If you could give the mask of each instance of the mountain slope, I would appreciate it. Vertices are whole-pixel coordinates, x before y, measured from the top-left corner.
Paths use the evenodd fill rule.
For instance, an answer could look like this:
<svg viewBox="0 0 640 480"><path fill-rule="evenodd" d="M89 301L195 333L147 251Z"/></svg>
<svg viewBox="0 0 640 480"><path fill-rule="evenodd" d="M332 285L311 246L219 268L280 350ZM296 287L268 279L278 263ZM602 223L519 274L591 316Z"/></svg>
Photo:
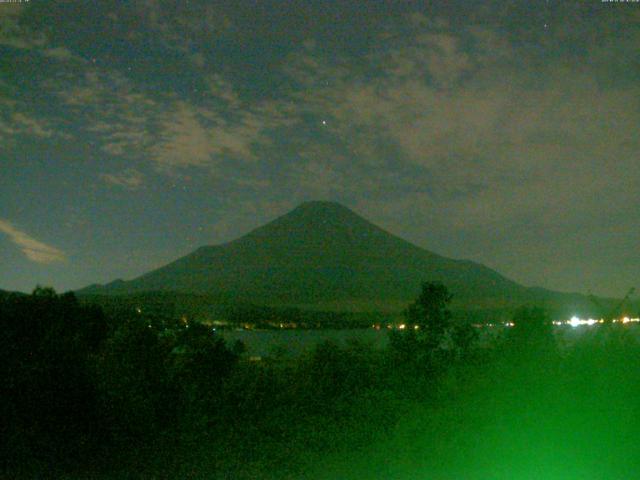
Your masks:
<svg viewBox="0 0 640 480"><path fill-rule="evenodd" d="M453 292L459 303L480 302L494 306L519 301L531 296L534 292L477 263L443 257L416 246L379 228L340 204L329 202L306 202L288 213L238 239L222 245L203 247L163 267L130 281L117 281L103 287L93 286L78 292L82 294L123 294L147 291L173 291L216 295L229 299L276 305L286 304L307 305L321 304L400 305L416 297L421 281L438 280L444 282Z"/></svg>

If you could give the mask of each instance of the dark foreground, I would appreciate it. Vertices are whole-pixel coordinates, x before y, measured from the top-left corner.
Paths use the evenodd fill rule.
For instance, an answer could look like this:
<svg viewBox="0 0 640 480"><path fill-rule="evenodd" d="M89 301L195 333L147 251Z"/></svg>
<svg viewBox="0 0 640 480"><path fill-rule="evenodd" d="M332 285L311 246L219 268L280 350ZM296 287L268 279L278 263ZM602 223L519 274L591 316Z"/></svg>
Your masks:
<svg viewBox="0 0 640 480"><path fill-rule="evenodd" d="M577 342L559 349L545 320L532 310L516 316L516 327L487 346L478 344L468 328L450 328L438 343L411 333L396 334L384 350L356 342L344 347L325 342L298 359L276 354L259 362L251 362L239 345L230 345L198 324L164 324L132 314L109 318L96 308L80 306L73 296L42 289L29 296L0 299L0 478L138 479L457 479L631 479L640 471L640 346L629 326L602 326L581 336Z"/></svg>

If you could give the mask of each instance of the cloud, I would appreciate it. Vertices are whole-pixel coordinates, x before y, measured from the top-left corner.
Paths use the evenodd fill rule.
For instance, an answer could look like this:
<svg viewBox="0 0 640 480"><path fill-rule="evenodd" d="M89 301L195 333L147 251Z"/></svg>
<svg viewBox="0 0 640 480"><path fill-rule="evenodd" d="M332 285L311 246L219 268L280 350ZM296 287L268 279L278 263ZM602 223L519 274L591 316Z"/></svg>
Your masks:
<svg viewBox="0 0 640 480"><path fill-rule="evenodd" d="M60 61L67 61L86 62L86 60L65 47L57 46L59 47L48 48L41 50L41 54L46 57L54 59Z"/></svg>
<svg viewBox="0 0 640 480"><path fill-rule="evenodd" d="M71 138L68 134L57 128L55 120L46 117L44 112L36 106L34 98L20 94L21 82L16 83L0 82L0 142L3 147L15 145L15 137L23 135L44 139L49 139L53 137L64 138ZM33 30L19 21L23 10L10 8L10 4L0 4L0 47L8 47L15 50L32 52L36 55L35 60L41 55L47 59L54 59L58 61L83 60L64 47L51 47L48 39L44 32ZM34 97L39 97L43 90L34 78L32 86L40 90ZM7 56L11 64L11 53ZM18 66L22 60L17 61Z"/></svg>
<svg viewBox="0 0 640 480"><path fill-rule="evenodd" d="M120 73L93 68L87 71L82 79L73 87L57 88L58 97L68 106L87 118L86 129L98 136L101 150L114 156L141 162L151 163L160 173L173 174L179 169L193 167L214 171L225 157L241 162L254 162L257 157L257 147L271 144L271 138L268 132L287 124L290 120L287 116L289 103L280 101L265 101L251 104L243 103L233 85L218 74L203 78L204 88L197 103L171 92L155 95L153 99Z"/></svg>
<svg viewBox="0 0 640 480"><path fill-rule="evenodd" d="M219 43L221 35L232 30L234 26L229 16L214 2L199 2L183 3L167 2L159 0L145 0L136 4L133 11L153 34L156 41L161 41L166 48L185 54L195 66L202 68L205 64L206 56L199 51L202 47L205 52L208 50L207 46L213 43ZM128 5L123 16L127 17L131 15L131 9Z"/></svg>
<svg viewBox="0 0 640 480"><path fill-rule="evenodd" d="M19 3L9 2L4 2L0 7L0 19L4 17L10 17L10 18L19 16L22 12L24 7L23 4Z"/></svg>
<svg viewBox="0 0 640 480"><path fill-rule="evenodd" d="M215 113L199 110L185 101L179 101L174 104L170 114L162 118L160 126L161 130L160 141L150 148L151 158L162 167L172 168L192 166L203 167L211 165L213 156L222 152L226 149L247 156L249 151L244 142L227 131L220 129L214 139L213 128L205 126L203 113L213 119Z"/></svg>
<svg viewBox="0 0 640 480"><path fill-rule="evenodd" d="M472 61L469 54L460 48L460 39L452 33L438 32L434 33L421 33L415 36L413 43L402 48L390 50L384 57L384 70L397 78L414 78L427 76L433 84L440 88L449 88L455 85L462 76L472 68Z"/></svg>
<svg viewBox="0 0 640 480"><path fill-rule="evenodd" d="M80 78L75 78L62 84L52 81L46 87L61 101L65 108L71 109L75 118L81 121L83 127L88 133L96 136L101 150L114 156L136 160L143 159L147 149L154 141L157 135L155 122L164 108L162 95L154 99L141 91L126 77L117 71L92 67L85 70Z"/></svg>
<svg viewBox="0 0 640 480"><path fill-rule="evenodd" d="M426 193L416 196L425 208L441 211L452 227L495 224L529 216L545 222L557 221L567 208L581 218L615 209L622 200L633 203L632 177L637 182L640 176L633 152L640 147L635 127L638 123L640 89L637 85L603 86L602 72L589 70L579 59L561 57L544 61L516 62L517 55L531 55L517 49L489 29L474 27L467 32L442 31L442 25L436 33L420 32L412 40L397 44L388 43L385 48L368 56L367 64L349 73L317 52L306 50L290 70L306 88L297 93L300 102L327 120L328 129L348 151L358 152L355 162L378 170L414 167ZM585 193L596 190L602 191L598 198L585 198ZM616 194L605 186L617 184ZM388 181L388 176L378 175L381 180ZM611 201L603 205L603 195ZM395 201L404 203L400 195Z"/></svg>
<svg viewBox="0 0 640 480"><path fill-rule="evenodd" d="M116 118L110 121L103 120L93 127L93 131L106 131L101 149L115 156L136 157L153 163L159 171L169 173L179 168L194 167L213 169L219 162L222 156L229 156L241 161L250 161L255 159L254 144L268 142L268 138L262 132L270 125L268 119L259 113L239 109L233 118L229 118L212 106L196 106L186 100L176 100L165 105L146 109L150 115L138 123L138 115L132 109L136 102L122 101L122 108L115 113Z"/></svg>
<svg viewBox="0 0 640 480"><path fill-rule="evenodd" d="M518 44L503 30L472 19L463 28L433 16L414 15L399 26L384 28L369 51L355 62L346 52L335 54L309 38L274 68L281 89L257 97L221 72L199 77L197 92L181 90L152 90L117 71L89 66L75 84L58 85L58 96L98 142L102 152L171 175L184 168L197 168L242 185L271 187L275 180L285 193L317 192L319 196L361 195L373 192L378 196L391 185L397 200L414 194L426 207L448 212L446 218L452 227L503 221L531 214L550 222L565 200L578 206L584 213L594 206L579 200L580 192L595 186L602 189L611 177L609 165L615 159L621 171L635 172L631 153L639 144L632 126L637 124L637 87L606 88L592 65L602 69L607 57L591 47L594 63L559 54L542 60L530 47ZM206 34L213 18L205 15L193 22L183 20L170 27L158 2L145 2L148 20L159 32ZM133 169L100 175L105 182L131 189L140 187L142 180ZM42 138L53 133L49 124L32 123L18 116L13 125ZM630 195L626 176L613 172L624 195ZM196 45L190 52L199 56L200 69L208 64Z"/></svg>
<svg viewBox="0 0 640 480"><path fill-rule="evenodd" d="M17 229L10 223L0 219L0 231L8 236L10 240L18 246L26 257L30 260L37 263L46 264L65 261L67 257L65 253L55 247L48 245L33 238L21 231Z"/></svg>
<svg viewBox="0 0 640 480"><path fill-rule="evenodd" d="M77 62L86 62L83 58L70 50L64 46L52 46L50 40L46 34L41 31L36 31L20 23L19 18L23 10L16 10L3 16L2 12L6 7L0 4L0 45L18 50L34 51L44 57L56 60L62 62L76 61Z"/></svg>
<svg viewBox="0 0 640 480"><path fill-rule="evenodd" d="M70 138L70 136L64 132L55 129L52 121L37 115L30 112L28 106L23 102L19 102L8 97L0 95L0 139L6 146L15 144L15 136L24 135L44 139L49 139L55 136L62 138Z"/></svg>
<svg viewBox="0 0 640 480"><path fill-rule="evenodd" d="M27 135L31 135L42 138L48 138L53 135L53 131L47 128L46 122L29 116L21 112L13 112L0 119L0 138L7 139L14 136L23 134Z"/></svg>
<svg viewBox="0 0 640 480"><path fill-rule="evenodd" d="M156 119L160 129L159 140L149 148L150 159L162 169L172 170L181 167L203 167L214 169L225 158L231 158L240 162L254 162L258 157L258 148L273 143L268 132L285 125L290 121L283 113L283 104L267 102L250 107L240 104L235 94L227 88L212 100L224 99L234 109L228 110L217 102L211 100L200 106L196 106L190 102L179 100L173 103L170 110Z"/></svg>
<svg viewBox="0 0 640 480"><path fill-rule="evenodd" d="M117 173L109 174L104 173L100 174L100 178L108 184L118 186L130 190L136 190L143 186L144 180L144 175L136 169L129 168Z"/></svg>
<svg viewBox="0 0 640 480"><path fill-rule="evenodd" d="M36 48L44 47L47 43L47 37L41 32L37 32L32 30L19 22L19 17L23 10L16 10L6 15L0 15L0 45L20 50L30 50ZM4 5L0 4L0 12L5 11Z"/></svg>
<svg viewBox="0 0 640 480"><path fill-rule="evenodd" d="M427 25L411 37L400 32L386 32L368 54L360 55L355 65L348 58L328 55L309 41L287 60L286 71L296 88L291 94L297 109L315 121L326 120L321 132L299 138L295 144L296 159L276 183L291 196L326 195L346 202L381 225L441 254L478 260L525 283L565 289L595 288L572 279L574 265L599 262L607 246L612 265L620 267L628 263L618 260L634 250L628 246L631 220L638 217L637 186L640 182L640 164L636 161L640 143L636 127L640 121L640 87L635 66L629 61L637 56L628 43L615 41L621 34L605 39L583 38L572 47L551 31L539 39L529 32L530 42L519 42L509 31L478 24L453 28L444 22ZM608 29L637 39L631 29ZM588 31L599 31L596 21ZM532 258L540 261L532 267Z"/></svg>

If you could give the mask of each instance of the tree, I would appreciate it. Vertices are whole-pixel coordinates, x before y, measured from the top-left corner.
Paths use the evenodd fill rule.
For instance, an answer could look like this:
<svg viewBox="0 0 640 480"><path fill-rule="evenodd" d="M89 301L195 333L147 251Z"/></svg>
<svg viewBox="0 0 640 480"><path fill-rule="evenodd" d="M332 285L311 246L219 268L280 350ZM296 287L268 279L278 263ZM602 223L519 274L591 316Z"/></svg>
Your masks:
<svg viewBox="0 0 640 480"><path fill-rule="evenodd" d="M399 331L392 331L390 335L390 349L396 361L400 364L413 369L428 366L427 371L439 370L448 354L443 347L446 334L450 334L451 326L451 312L447 308L452 296L443 284L435 282L424 282L418 298L408 306L404 313L407 325L405 330Z"/></svg>
<svg viewBox="0 0 640 480"><path fill-rule="evenodd" d="M409 306L405 312L405 317L409 326L416 326L423 332L422 335L429 346L435 348L441 344L445 334L451 326L451 313L448 307L452 297L446 286L438 282L423 282L421 291L417 299Z"/></svg>

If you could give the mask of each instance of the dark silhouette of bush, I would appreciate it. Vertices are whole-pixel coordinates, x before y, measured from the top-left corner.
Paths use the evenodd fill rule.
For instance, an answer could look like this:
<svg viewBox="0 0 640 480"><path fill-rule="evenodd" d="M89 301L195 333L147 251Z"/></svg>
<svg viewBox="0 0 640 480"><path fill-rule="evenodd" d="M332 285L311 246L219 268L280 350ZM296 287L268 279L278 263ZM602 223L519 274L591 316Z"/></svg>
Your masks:
<svg viewBox="0 0 640 480"><path fill-rule="evenodd" d="M212 332L210 328L196 323L191 323L188 328L182 329L178 334L174 348L167 363L172 382L180 393L180 415L182 424L188 423L190 429L205 428L218 421L220 411L224 410L222 403L222 392L225 382L232 373L238 363L240 355L229 348L223 338ZM237 345L238 352L242 349Z"/></svg>
<svg viewBox="0 0 640 480"><path fill-rule="evenodd" d="M545 310L539 307L532 307L522 306L514 313L512 322L514 325L509 330L506 339L512 353L517 356L523 356L531 354L549 354L557 351L556 344L553 333L553 325Z"/></svg>
<svg viewBox="0 0 640 480"><path fill-rule="evenodd" d="M461 321L454 324L450 332L451 339L458 359L465 360L469 358L474 352L474 346L479 337L478 331L472 324L467 321Z"/></svg>
<svg viewBox="0 0 640 480"><path fill-rule="evenodd" d="M310 404L314 404L322 411L326 411L328 406L346 397L350 398L367 389L375 386L379 375L376 371L377 358L372 350L365 345L355 342L343 348L332 341L324 341L315 347L305 362L301 364L300 380L302 384L308 382L307 391L310 396Z"/></svg>
<svg viewBox="0 0 640 480"><path fill-rule="evenodd" d="M162 431L175 417L175 394L166 371L166 362L173 344L159 341L158 333L144 323L134 319L120 325L106 343L101 355L96 359L95 366L97 387L100 394L100 408L108 426L112 441L117 445L125 448L132 442L142 442Z"/></svg>

